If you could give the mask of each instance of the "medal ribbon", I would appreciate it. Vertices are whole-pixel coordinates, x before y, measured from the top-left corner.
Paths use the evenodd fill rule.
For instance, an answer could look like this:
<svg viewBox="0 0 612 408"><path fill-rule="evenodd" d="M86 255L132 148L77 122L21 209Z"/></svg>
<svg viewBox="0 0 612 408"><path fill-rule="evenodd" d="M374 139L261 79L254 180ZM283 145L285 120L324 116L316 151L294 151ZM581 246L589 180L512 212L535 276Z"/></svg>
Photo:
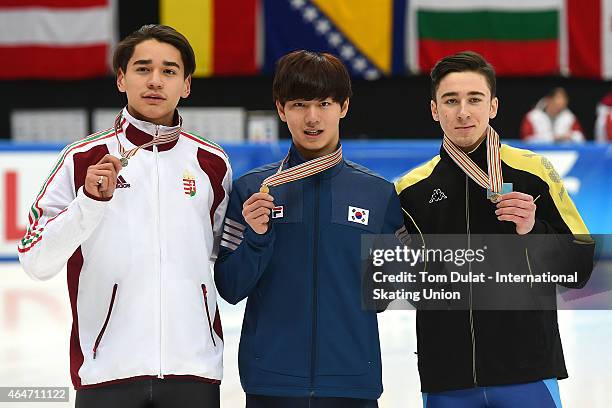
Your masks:
<svg viewBox="0 0 612 408"><path fill-rule="evenodd" d="M490 189L492 192L502 194L503 179L500 152L499 135L490 125L487 129L486 141L487 145L487 162L488 174L483 171L464 151L458 148L445 134L443 140L443 147L456 164L460 168L475 182L486 189Z"/></svg>
<svg viewBox="0 0 612 408"><path fill-rule="evenodd" d="M339 147L337 150L329 154L300 164L285 170L281 170L288 159L289 153L284 159L276 173L268 177L262 182L262 186L267 186L269 187L276 186L294 181L311 176L326 170L334 166L342 161L342 147Z"/></svg>
<svg viewBox="0 0 612 408"><path fill-rule="evenodd" d="M156 136L150 141L144 144L128 150L126 150L120 142L118 137L119 129L122 129L121 124L122 114L121 112L116 116L114 125L115 133L119 147L119 151L122 158L129 159L133 157L139 150L155 145L159 145L167 143L172 142L178 139L182 130L182 119L179 115L179 125L178 129L170 133L158 136Z"/></svg>

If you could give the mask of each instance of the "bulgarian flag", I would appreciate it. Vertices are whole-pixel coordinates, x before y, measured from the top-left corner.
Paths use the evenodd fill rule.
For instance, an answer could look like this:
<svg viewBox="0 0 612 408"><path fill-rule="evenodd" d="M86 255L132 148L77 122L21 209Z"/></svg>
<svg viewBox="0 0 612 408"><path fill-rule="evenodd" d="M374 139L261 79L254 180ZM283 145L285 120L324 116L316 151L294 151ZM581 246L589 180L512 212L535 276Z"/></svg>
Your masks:
<svg viewBox="0 0 612 408"><path fill-rule="evenodd" d="M561 73L561 50L564 19L564 0L410 0L409 19L410 62L412 71L428 73L438 60L447 55L466 50L470 50L480 53L493 65L499 75L546 75Z"/></svg>
<svg viewBox="0 0 612 408"><path fill-rule="evenodd" d="M578 76L595 78L612 79L612 0L567 0L567 12L569 52L569 75Z"/></svg>
<svg viewBox="0 0 612 408"><path fill-rule="evenodd" d="M257 74L261 61L261 37L258 33L259 29L258 19L261 12L258 0L160 0L160 23L173 27L186 36L193 48L196 56L196 70L194 76L245 75Z"/></svg>
<svg viewBox="0 0 612 408"><path fill-rule="evenodd" d="M4 63L0 73L0 79L81 79L107 75L110 71L109 58L116 35L114 23L114 15L110 0L0 0L0 60Z"/></svg>

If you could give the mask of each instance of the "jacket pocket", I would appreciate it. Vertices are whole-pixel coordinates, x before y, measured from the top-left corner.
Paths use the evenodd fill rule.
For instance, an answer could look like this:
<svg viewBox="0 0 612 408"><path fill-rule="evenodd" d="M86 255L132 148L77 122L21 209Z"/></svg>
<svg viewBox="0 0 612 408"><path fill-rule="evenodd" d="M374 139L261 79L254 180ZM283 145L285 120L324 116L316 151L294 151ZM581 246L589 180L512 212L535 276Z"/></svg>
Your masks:
<svg viewBox="0 0 612 408"><path fill-rule="evenodd" d="M97 350L100 344L111 316L118 287L118 283L114 283L113 287L110 303L109 303L107 315L103 325L99 332L94 344L93 351L93 359L95 359L97 354Z"/></svg>
<svg viewBox="0 0 612 408"><path fill-rule="evenodd" d="M209 311L208 305L207 292L207 288L205 284L202 284L201 286L203 294L204 302L204 306L208 323L209 330L211 338L214 347L215 346L216 348L216 342L214 338L213 331L213 327Z"/></svg>

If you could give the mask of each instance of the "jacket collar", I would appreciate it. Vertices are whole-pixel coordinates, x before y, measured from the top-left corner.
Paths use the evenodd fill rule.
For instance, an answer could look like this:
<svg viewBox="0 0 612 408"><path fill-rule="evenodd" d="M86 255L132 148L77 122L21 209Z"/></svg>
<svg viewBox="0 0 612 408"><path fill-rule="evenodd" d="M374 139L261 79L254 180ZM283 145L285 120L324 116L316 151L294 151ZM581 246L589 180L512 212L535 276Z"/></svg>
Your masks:
<svg viewBox="0 0 612 408"><path fill-rule="evenodd" d="M125 107L121 113L121 131L118 136L126 149L128 149L142 145L150 141L156 136L165 135L177 131L182 126L182 120L177 109L174 113L173 126L169 126L159 125L137 119L132 116ZM179 139L170 142L158 145L157 146L158 151L163 151L168 150L175 146ZM152 146L145 149L152 152Z"/></svg>

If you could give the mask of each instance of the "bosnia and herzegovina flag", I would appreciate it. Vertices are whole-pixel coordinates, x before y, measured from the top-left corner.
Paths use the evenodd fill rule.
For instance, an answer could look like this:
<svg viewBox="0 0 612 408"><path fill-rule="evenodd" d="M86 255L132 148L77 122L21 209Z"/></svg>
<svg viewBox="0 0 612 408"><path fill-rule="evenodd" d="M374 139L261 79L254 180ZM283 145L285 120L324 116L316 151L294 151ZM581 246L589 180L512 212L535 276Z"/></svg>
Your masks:
<svg viewBox="0 0 612 408"><path fill-rule="evenodd" d="M406 1L380 0L264 0L265 49L263 70L267 73L273 72L275 62L283 55L293 50L304 48L312 50L329 52L340 57L348 68L352 76L373 79L383 76L405 73L404 27Z"/></svg>
<svg viewBox="0 0 612 408"><path fill-rule="evenodd" d="M276 61L284 54L297 49L304 49L334 53L341 58L353 76L373 79L387 75L405 73L405 31L406 1L382 0L233 0L160 0L160 19L162 24L171 25L188 37L196 53L197 61L196 76L269 74L273 73Z"/></svg>

